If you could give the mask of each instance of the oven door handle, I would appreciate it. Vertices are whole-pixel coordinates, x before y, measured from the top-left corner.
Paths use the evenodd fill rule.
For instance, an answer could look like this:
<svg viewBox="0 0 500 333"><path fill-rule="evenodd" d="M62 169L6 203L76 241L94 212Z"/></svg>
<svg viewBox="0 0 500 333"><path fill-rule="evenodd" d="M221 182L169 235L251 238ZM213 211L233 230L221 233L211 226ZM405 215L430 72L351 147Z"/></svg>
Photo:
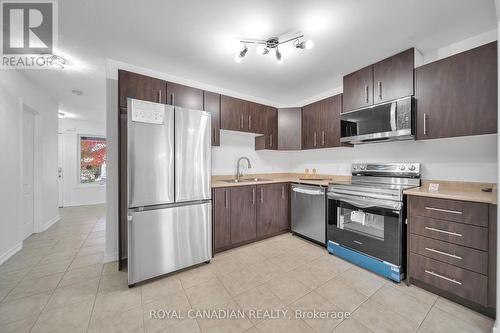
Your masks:
<svg viewBox="0 0 500 333"><path fill-rule="evenodd" d="M401 210L403 204L402 202L398 202L386 200L371 199L348 196L330 192L327 197L329 198L345 202L359 208L367 208L378 207L395 210Z"/></svg>

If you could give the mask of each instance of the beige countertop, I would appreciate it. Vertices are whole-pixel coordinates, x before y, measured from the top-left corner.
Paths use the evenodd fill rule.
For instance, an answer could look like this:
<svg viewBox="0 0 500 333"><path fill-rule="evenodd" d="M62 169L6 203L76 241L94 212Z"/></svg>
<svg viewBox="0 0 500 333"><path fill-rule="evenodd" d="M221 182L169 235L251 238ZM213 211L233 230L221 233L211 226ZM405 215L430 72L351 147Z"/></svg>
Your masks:
<svg viewBox="0 0 500 333"><path fill-rule="evenodd" d="M245 175L241 178L261 178L266 180L258 181L250 181L235 183L224 182L224 180L234 179L235 175L228 175L212 176L212 188L240 186L255 185L276 183L289 182L294 182L312 185L316 185L327 186L329 182L334 181L350 180L351 176L321 175L315 175L309 174L307 177L305 174L291 173L270 173L268 174L251 174ZM310 178L323 178L320 180L315 180Z"/></svg>
<svg viewBox="0 0 500 333"><path fill-rule="evenodd" d="M404 194L418 196L422 196L447 199L494 204L497 204L497 185L493 183L462 182L430 180L422 180L422 186L420 187L409 189L404 191ZM438 191L429 191L429 183L436 183L440 185ZM482 188L493 188L493 192L483 192Z"/></svg>

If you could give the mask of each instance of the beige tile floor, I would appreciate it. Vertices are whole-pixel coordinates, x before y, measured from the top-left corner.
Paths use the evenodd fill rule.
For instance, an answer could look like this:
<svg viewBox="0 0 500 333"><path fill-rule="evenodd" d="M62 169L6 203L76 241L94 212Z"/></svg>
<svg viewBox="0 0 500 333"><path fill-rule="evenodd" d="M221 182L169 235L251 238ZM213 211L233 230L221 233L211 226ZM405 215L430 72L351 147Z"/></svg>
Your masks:
<svg viewBox="0 0 500 333"><path fill-rule="evenodd" d="M126 281L126 273L117 271L116 263L102 264L105 239L104 207L100 205L61 209L62 220L43 233L33 235L25 241L23 250L0 267L0 332L259 332L491 332L493 320L415 287L395 284L328 254L324 249L289 234L276 237L217 255L210 263L128 289ZM218 319L150 319L150 310L177 309L185 315L189 309L225 309L242 310L247 314L244 318ZM259 319L248 316L255 309L286 309L291 315L296 310L350 311L351 318L342 320L338 319Z"/></svg>

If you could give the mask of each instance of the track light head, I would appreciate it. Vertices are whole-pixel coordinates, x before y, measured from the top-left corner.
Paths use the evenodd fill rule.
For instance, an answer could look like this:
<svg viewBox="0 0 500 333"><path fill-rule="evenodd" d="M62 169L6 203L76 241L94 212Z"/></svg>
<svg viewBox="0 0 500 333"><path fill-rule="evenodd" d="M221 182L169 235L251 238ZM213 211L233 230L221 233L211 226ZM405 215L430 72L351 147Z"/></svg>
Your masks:
<svg viewBox="0 0 500 333"><path fill-rule="evenodd" d="M297 39L294 43L295 47L299 49L305 49L309 50L313 48L314 44L312 40L303 41L301 42Z"/></svg>
<svg viewBox="0 0 500 333"><path fill-rule="evenodd" d="M243 59L248 51L248 49L245 43L244 48L244 49L239 52L239 53L235 58L235 60L237 63L241 63Z"/></svg>
<svg viewBox="0 0 500 333"><path fill-rule="evenodd" d="M280 53L278 48L276 48L276 59L278 64L281 64L283 62L281 53Z"/></svg>
<svg viewBox="0 0 500 333"><path fill-rule="evenodd" d="M256 48L256 53L260 55L265 55L269 53L269 48L266 47L262 45L258 45Z"/></svg>

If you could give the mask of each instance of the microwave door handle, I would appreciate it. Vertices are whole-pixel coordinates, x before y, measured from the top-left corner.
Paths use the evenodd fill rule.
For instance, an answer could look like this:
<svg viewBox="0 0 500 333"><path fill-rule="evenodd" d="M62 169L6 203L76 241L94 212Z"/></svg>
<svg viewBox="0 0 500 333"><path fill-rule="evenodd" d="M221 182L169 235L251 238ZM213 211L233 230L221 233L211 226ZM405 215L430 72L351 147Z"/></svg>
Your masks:
<svg viewBox="0 0 500 333"><path fill-rule="evenodd" d="M393 102L392 104L391 102L390 117L390 123L391 129L392 131L396 131L397 129L396 114L397 102Z"/></svg>

